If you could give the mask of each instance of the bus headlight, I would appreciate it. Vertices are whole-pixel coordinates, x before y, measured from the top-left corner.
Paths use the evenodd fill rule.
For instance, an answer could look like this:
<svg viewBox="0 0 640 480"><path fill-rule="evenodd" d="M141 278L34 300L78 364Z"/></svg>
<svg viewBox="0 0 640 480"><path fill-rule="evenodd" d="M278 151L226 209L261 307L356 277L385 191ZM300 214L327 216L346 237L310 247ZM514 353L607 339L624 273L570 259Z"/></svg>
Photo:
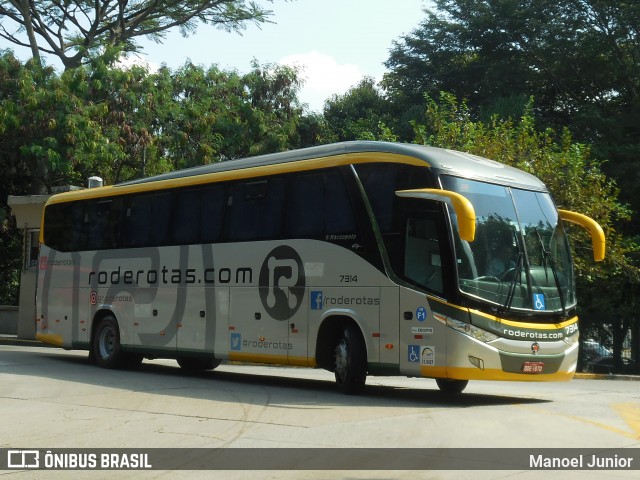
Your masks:
<svg viewBox="0 0 640 480"><path fill-rule="evenodd" d="M477 327L471 324L448 318L447 321L447 325L452 328L473 338L484 343L488 343L495 340L499 338L498 336L492 333Z"/></svg>
<svg viewBox="0 0 640 480"><path fill-rule="evenodd" d="M563 340L567 345L572 346L578 343L579 339L579 335L577 334L575 334L568 337L564 336Z"/></svg>

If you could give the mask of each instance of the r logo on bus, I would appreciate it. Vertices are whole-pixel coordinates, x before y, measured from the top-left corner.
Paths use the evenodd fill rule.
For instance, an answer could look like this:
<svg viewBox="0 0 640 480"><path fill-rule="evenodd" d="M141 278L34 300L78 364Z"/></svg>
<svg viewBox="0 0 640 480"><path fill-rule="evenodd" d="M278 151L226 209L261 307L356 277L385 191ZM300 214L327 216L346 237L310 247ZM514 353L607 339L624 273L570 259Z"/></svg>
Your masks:
<svg viewBox="0 0 640 480"><path fill-rule="evenodd" d="M305 277L304 266L299 255L293 248L284 245L275 248L268 254L261 267L259 279L259 292L262 303L269 315L275 319L283 321L292 317L301 306L305 291Z"/></svg>

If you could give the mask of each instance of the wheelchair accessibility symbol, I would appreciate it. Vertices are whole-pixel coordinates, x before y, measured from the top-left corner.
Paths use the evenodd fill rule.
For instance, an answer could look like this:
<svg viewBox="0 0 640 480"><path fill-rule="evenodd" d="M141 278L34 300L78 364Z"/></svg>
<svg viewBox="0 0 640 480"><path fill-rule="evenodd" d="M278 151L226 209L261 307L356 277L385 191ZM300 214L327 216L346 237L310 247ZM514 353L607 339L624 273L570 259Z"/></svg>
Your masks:
<svg viewBox="0 0 640 480"><path fill-rule="evenodd" d="M545 310L546 308L545 303L545 299L544 294L533 294L534 310Z"/></svg>
<svg viewBox="0 0 640 480"><path fill-rule="evenodd" d="M408 348L408 361L416 363L419 362L420 358L420 346L418 345L409 345Z"/></svg>

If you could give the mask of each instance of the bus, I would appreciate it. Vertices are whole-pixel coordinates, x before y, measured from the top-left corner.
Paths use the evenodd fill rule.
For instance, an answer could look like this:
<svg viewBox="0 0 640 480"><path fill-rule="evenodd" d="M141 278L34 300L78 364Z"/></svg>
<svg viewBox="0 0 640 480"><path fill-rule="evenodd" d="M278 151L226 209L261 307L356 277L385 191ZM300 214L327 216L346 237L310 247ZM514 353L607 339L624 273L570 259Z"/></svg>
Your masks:
<svg viewBox="0 0 640 480"><path fill-rule="evenodd" d="M360 141L325 145L200 166L118 184L58 194L48 199L43 212L37 291L37 339L67 349L85 349L100 368L137 367L144 358L176 359L182 369L211 370L223 361L303 366L333 371L338 389L346 394L362 391L368 374L434 378L442 391L459 394L470 380L567 381L576 371L579 338L574 271L564 222L576 223L589 231L595 262L604 259L605 239L600 225L583 214L557 209L545 185L534 176L492 160L457 151L410 144Z"/></svg>

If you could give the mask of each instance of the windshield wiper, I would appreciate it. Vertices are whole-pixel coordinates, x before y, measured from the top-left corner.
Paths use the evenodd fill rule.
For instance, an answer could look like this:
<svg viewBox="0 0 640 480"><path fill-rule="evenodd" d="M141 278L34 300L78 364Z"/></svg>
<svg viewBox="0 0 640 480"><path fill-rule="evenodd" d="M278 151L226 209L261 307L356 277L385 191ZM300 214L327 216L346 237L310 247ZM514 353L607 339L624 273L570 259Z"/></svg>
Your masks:
<svg viewBox="0 0 640 480"><path fill-rule="evenodd" d="M502 313L505 314L510 310L511 306L515 293L516 285L519 280L521 283L521 274L524 254L518 249L518 254L514 271L514 275L508 290L506 301L502 307Z"/></svg>
<svg viewBox="0 0 640 480"><path fill-rule="evenodd" d="M543 266L545 270L545 276L547 273L547 263L551 269L558 293L561 306L563 314L563 318L567 316L564 298L564 296L559 278L557 272L555 262L550 252L545 249L544 243L538 229L534 227L533 229L537 235L544 258L543 261Z"/></svg>

